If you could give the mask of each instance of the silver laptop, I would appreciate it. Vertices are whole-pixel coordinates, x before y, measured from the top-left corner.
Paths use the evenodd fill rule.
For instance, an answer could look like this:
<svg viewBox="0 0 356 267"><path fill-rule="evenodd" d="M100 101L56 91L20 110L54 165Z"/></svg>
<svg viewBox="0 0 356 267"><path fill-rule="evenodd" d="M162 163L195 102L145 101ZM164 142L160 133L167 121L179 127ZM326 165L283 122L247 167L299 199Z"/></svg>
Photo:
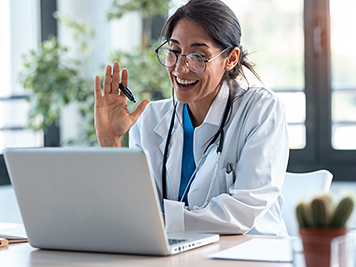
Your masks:
<svg viewBox="0 0 356 267"><path fill-rule="evenodd" d="M205 234L167 233L165 232L155 185L145 151L139 149L117 148L9 148L4 150L5 161L16 196L29 241L33 247L47 249L139 254L162 255L174 254L214 242L219 240L219 235Z"/></svg>

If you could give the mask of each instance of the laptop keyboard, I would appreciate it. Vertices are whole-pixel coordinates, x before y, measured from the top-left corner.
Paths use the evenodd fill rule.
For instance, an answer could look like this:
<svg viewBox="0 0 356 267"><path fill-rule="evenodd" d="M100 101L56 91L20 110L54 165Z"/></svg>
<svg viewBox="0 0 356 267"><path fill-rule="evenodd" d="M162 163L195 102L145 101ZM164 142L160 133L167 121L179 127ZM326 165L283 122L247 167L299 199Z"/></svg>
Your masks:
<svg viewBox="0 0 356 267"><path fill-rule="evenodd" d="M177 244L182 242L186 242L188 240L186 239L168 239L169 245L172 245Z"/></svg>

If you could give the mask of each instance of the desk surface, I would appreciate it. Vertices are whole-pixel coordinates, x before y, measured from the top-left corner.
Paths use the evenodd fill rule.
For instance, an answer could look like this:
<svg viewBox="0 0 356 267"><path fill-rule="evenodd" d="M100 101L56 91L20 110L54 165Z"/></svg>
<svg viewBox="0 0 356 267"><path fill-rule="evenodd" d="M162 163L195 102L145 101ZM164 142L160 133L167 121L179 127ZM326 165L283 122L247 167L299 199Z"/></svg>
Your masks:
<svg viewBox="0 0 356 267"><path fill-rule="evenodd" d="M21 267L25 266L38 267L36 266L47 267L55 266L78 267L83 266L87 267L96 266L104 267L109 266L150 266L154 267L165 266L198 266L211 267L222 266L257 267L261 266L272 267L291 267L293 264L283 263L263 262L237 261L208 259L207 256L212 253L217 252L244 242L255 237L251 236L221 236L221 240L213 244L172 256L164 257L142 256L113 254L95 253L69 252L33 249L28 243L16 244L12 244L7 248L0 249L0 258L1 266Z"/></svg>

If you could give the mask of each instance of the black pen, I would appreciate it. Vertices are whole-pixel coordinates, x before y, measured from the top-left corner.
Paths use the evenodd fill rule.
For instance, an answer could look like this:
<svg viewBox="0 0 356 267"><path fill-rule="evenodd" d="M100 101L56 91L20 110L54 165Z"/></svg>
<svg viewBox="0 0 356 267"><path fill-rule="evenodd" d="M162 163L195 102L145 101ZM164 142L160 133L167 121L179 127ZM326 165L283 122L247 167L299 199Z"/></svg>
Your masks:
<svg viewBox="0 0 356 267"><path fill-rule="evenodd" d="M128 99L134 103L136 103L136 100L134 95L131 90L127 87L124 87L120 82L119 84L119 89L125 94ZM112 74L111 77L112 79Z"/></svg>
<svg viewBox="0 0 356 267"><path fill-rule="evenodd" d="M131 90L127 87L124 87L120 82L119 84L119 89L125 94L128 99L134 103L136 103L136 100L134 95Z"/></svg>

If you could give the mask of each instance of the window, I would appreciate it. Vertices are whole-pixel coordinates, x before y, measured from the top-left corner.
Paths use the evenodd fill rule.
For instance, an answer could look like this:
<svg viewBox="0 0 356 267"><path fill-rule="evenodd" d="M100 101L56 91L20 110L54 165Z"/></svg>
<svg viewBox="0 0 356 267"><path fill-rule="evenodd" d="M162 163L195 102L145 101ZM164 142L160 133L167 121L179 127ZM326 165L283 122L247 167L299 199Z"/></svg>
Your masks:
<svg viewBox="0 0 356 267"><path fill-rule="evenodd" d="M295 0L291 1L275 0L252 0L248 1L236 0L224 0L234 10L241 23L242 31L242 45L251 53L250 58L256 65L256 69L267 87L275 91L281 99L285 102L290 139L290 146L291 150L288 171L295 172L305 172L323 168L330 170L334 175L334 180L355 180L356 166L356 70L356 35L352 34L356 20L352 13L356 6L355 0L323 0L319 1Z"/></svg>
<svg viewBox="0 0 356 267"><path fill-rule="evenodd" d="M242 1L236 1L230 0L225 2L234 10L240 21L242 32L241 44L250 54L249 59L256 64L256 69L265 84L266 87L273 89L286 104L286 109L291 148L296 149L301 149L306 147L305 122L306 117L304 83L305 85L304 72L304 46L303 23L303 4L301 0L289 1L262 1L258 0ZM248 71L248 78L251 83L259 83Z"/></svg>
<svg viewBox="0 0 356 267"><path fill-rule="evenodd" d="M353 34L356 23L356 19L353 12L356 8L355 1L349 0L338 0L340 1L331 0L330 3L331 57L331 66L332 70L331 74L332 104L332 145L334 149L343 150L347 150L356 149L356 71L356 35Z"/></svg>
<svg viewBox="0 0 356 267"><path fill-rule="evenodd" d="M37 8L36 1L21 1L21 6L17 1L3 0L0 4L0 22L2 26L3 34L3 38L0 44L0 51L2 62L0 69L0 79L3 85L0 94L0 154L4 148L10 146L39 146L43 145L43 138L42 134L26 129L26 115L28 110L27 93L18 82L19 72L22 66L22 55L31 49L35 48L38 44L37 17Z"/></svg>

